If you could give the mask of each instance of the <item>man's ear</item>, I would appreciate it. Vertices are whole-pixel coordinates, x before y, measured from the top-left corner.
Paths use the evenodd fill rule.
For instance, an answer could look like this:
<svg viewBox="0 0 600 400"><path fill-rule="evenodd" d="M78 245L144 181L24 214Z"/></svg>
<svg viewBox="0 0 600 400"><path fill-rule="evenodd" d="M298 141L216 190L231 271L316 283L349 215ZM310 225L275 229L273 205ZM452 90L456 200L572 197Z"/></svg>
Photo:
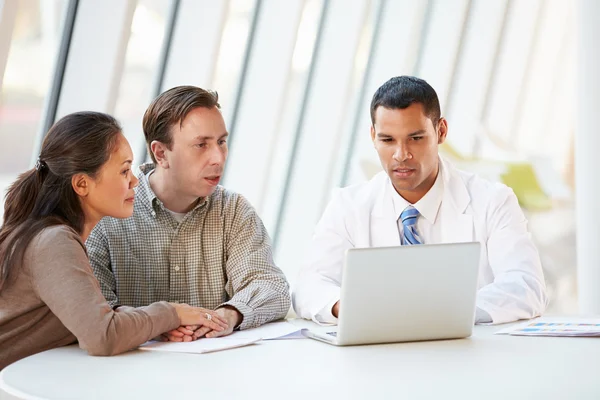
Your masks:
<svg viewBox="0 0 600 400"><path fill-rule="evenodd" d="M371 125L370 130L371 138L374 145L375 145L375 136L376 134L375 129L373 125Z"/></svg>
<svg viewBox="0 0 600 400"><path fill-rule="evenodd" d="M445 142L447 136L448 128L447 120L445 118L441 117L438 123L438 127L437 131L438 137L438 144L441 144Z"/></svg>
<svg viewBox="0 0 600 400"><path fill-rule="evenodd" d="M150 143L150 150L154 156L157 165L165 169L169 169L168 150L166 145L159 141L155 140Z"/></svg>
<svg viewBox="0 0 600 400"><path fill-rule="evenodd" d="M91 178L86 174L80 173L72 176L71 181L72 187L78 196L82 197L86 197L89 193L91 182Z"/></svg>

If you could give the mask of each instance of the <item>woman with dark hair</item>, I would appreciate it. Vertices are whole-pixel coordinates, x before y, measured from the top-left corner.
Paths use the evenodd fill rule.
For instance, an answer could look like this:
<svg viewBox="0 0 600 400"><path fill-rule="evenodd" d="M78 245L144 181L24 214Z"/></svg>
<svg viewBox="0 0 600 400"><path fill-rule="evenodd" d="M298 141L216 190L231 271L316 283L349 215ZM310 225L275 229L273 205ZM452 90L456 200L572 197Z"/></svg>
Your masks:
<svg viewBox="0 0 600 400"><path fill-rule="evenodd" d="M124 218L132 216L136 178L131 171L132 151L117 121L109 115L93 112L80 112L65 116L52 127L46 136L36 167L22 174L11 186L6 195L3 224L0 230L0 369L21 358L49 349L77 342L92 355L113 355L129 350L154 337L183 325L204 325L221 332L228 324L214 311L181 304L158 302L141 308L117 307L113 310L107 303L91 270L84 243L94 226L105 216Z"/></svg>

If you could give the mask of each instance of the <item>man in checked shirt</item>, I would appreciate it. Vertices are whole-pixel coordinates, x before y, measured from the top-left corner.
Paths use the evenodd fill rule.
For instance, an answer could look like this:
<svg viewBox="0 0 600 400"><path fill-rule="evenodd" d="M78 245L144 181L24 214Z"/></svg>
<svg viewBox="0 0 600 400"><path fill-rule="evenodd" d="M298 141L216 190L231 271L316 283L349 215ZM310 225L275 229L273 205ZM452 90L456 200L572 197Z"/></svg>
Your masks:
<svg viewBox="0 0 600 400"><path fill-rule="evenodd" d="M133 216L127 219L104 218L91 233L86 243L92 266L107 300L111 305L144 306L157 301L179 302L216 310L229 324L225 332L215 332L204 326L181 327L164 335L171 341L188 341L203 337L216 337L229 334L235 329L251 328L285 317L290 305L289 285L282 271L274 264L269 237L261 220L249 202L242 196L218 186L227 156L227 131L219 106L217 94L192 86L181 86L170 89L158 96L147 109L143 119L143 130L153 163L141 165L138 172L139 184L137 188Z"/></svg>

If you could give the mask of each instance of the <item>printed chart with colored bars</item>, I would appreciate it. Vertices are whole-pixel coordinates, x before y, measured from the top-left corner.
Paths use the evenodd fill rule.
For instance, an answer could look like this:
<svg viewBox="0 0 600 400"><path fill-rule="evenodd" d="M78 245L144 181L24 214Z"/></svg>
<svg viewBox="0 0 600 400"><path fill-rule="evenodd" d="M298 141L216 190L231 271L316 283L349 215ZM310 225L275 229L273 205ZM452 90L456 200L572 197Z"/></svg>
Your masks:
<svg viewBox="0 0 600 400"><path fill-rule="evenodd" d="M496 334L504 334L526 336L554 336L577 337L600 337L600 318L548 318L542 317L509 327L496 332Z"/></svg>

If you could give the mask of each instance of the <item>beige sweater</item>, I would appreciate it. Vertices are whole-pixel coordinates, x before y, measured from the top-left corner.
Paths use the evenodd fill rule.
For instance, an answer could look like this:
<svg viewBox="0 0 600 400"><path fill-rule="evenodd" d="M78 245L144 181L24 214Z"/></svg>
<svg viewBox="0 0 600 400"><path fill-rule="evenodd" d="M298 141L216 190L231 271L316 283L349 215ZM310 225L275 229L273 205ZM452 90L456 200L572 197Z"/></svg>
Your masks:
<svg viewBox="0 0 600 400"><path fill-rule="evenodd" d="M158 302L141 308L121 307L114 311L106 301L92 272L84 245L79 235L67 226L54 226L44 230L33 239L25 254L24 263L15 270L13 277L0 292L0 370L14 361L39 352L76 342L91 355L113 355L132 349L150 339L179 326L179 319L174 308L166 302Z"/></svg>

